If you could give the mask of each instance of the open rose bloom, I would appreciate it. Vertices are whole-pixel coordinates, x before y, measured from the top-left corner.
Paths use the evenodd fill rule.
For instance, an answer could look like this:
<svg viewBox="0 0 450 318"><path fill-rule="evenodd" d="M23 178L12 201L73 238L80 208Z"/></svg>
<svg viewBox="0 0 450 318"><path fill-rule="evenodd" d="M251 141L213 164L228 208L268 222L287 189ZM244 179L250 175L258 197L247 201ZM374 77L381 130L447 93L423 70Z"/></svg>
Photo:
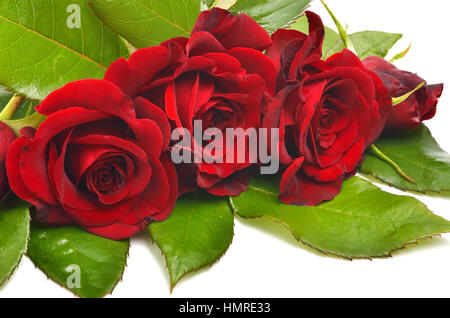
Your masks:
<svg viewBox="0 0 450 318"><path fill-rule="evenodd" d="M78 223L91 232L112 239L124 239L142 230L149 222L165 220L174 206L177 194L176 170L166 152L170 137L169 123L161 110L140 97L133 99L125 95L112 83L100 80L83 80L71 83L49 95L36 109L49 118L35 131L23 128L23 136L17 139L9 150L6 163L11 189L20 197L36 206L36 221L50 225L57 225Z"/></svg>
<svg viewBox="0 0 450 318"><path fill-rule="evenodd" d="M265 127L279 127L281 139L280 144L280 162L286 166L280 186L280 199L287 204L316 205L325 200L332 200L340 191L344 178L353 174L365 151L378 137L382 131L392 108L392 102L387 90L378 76L364 66L357 56L346 50L331 57L326 61L321 60L321 48L324 32L324 28L318 16L312 13L307 13L310 23L310 32L308 36L300 32L292 30L281 30L273 35L273 45L267 53L277 66L279 71L279 93L272 101L264 120Z"/></svg>

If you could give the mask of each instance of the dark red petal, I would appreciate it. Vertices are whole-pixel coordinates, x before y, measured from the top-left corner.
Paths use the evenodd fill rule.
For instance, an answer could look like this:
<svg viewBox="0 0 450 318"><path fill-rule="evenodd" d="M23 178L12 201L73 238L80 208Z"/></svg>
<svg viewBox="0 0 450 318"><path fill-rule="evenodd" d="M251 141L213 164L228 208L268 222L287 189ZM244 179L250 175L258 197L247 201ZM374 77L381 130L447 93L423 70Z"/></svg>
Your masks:
<svg viewBox="0 0 450 318"><path fill-rule="evenodd" d="M345 174L345 171L338 166L336 165L326 168L321 168L314 166L309 165L305 165L304 164L303 169L306 175L320 182L330 182L334 181Z"/></svg>
<svg viewBox="0 0 450 318"><path fill-rule="evenodd" d="M196 168L194 164L182 163L181 164L177 164L175 167L177 172L178 183L179 187L178 191L178 195L181 195L185 193L193 191L197 189L197 185L196 180L197 175Z"/></svg>
<svg viewBox="0 0 450 318"><path fill-rule="evenodd" d="M319 54L317 55L322 56L322 46L325 34L325 29L322 20L320 16L310 11L305 11L306 15L308 19L309 25L309 37L313 43L312 46L312 53Z"/></svg>
<svg viewBox="0 0 450 318"><path fill-rule="evenodd" d="M245 72L241 67L240 61L228 53L220 52L213 52L211 53L207 53L202 56L204 57L213 60L216 68L214 74L222 73L227 72L239 74Z"/></svg>
<svg viewBox="0 0 450 318"><path fill-rule="evenodd" d="M292 161L292 159L288 152L286 148L285 133L285 125L284 116L282 116L282 111L287 99L290 94L297 94L295 86L289 86L284 89L277 94L271 101L268 106L267 112L264 116L262 124L263 127L268 129L268 139L266 140L271 140L270 133L271 128L279 128L279 148L274 151L279 151L280 155L280 159L281 163L286 164L290 164ZM270 146L270 141L266 143Z"/></svg>
<svg viewBox="0 0 450 318"><path fill-rule="evenodd" d="M134 52L127 61L123 58L121 58L111 64L108 68L103 79L113 83L119 87L124 93L132 97L136 96L138 94L141 87L149 83L155 76L159 72L169 65L174 58L168 48L161 46L153 47L140 49Z"/></svg>
<svg viewBox="0 0 450 318"><path fill-rule="evenodd" d="M104 226L96 227L85 227L85 229L94 234L113 240L122 240L130 237L137 233L142 231L149 224L149 220L144 220L137 224L130 225L128 224L124 224L119 222Z"/></svg>
<svg viewBox="0 0 450 318"><path fill-rule="evenodd" d="M190 38L186 47L187 52L189 57L195 56L199 56L207 53L214 52L225 52L226 50L222 45L214 36L207 32L198 32L194 34Z"/></svg>
<svg viewBox="0 0 450 318"><path fill-rule="evenodd" d="M170 199L174 194L176 198L178 191L178 187L175 170L171 171L176 177L169 182L167 171L161 162L157 160L150 159L150 165L153 171L151 179L147 187L138 198L130 213L123 217L121 221L122 223L131 224L136 223L145 218L160 212L168 205Z"/></svg>
<svg viewBox="0 0 450 318"><path fill-rule="evenodd" d="M349 79L353 81L357 85L358 89L364 96L368 102L374 101L376 97L375 90L375 85L374 80L369 72L363 69L355 67L339 66L324 72L314 75L308 78L308 82L311 81L315 81L318 79L334 79L338 78L343 79Z"/></svg>
<svg viewBox="0 0 450 318"><path fill-rule="evenodd" d="M171 136L171 128L166 115L160 108L141 97L138 97L134 99L136 110L136 117L139 119L150 119L155 122L161 131L163 138L163 151L167 148L169 144Z"/></svg>
<svg viewBox="0 0 450 318"><path fill-rule="evenodd" d="M265 54L274 64L278 73L281 71L281 57L287 45L292 41L297 40L303 41L308 37L304 33L294 30L279 29L272 35L272 39L273 43L267 50Z"/></svg>
<svg viewBox="0 0 450 318"><path fill-rule="evenodd" d="M205 189L209 193L218 196L239 196L243 192L247 191L249 183L253 175L253 172L251 168L235 172L235 173L230 176L224 179L222 179L218 182L214 184L211 188Z"/></svg>
<svg viewBox="0 0 450 318"><path fill-rule="evenodd" d="M365 142L364 138L361 138L361 139L354 143L347 152L343 155L341 159L337 165L347 173L353 172L360 161L364 153L365 149Z"/></svg>
<svg viewBox="0 0 450 318"><path fill-rule="evenodd" d="M364 65L355 53L347 49L345 49L341 52L335 54L327 59L327 63L334 67L356 67L361 69L365 69Z"/></svg>
<svg viewBox="0 0 450 318"><path fill-rule="evenodd" d="M339 155L347 151L354 143L360 133L357 126L357 119L352 115L349 121L347 126L337 134L336 139L333 145L329 148L323 151L324 154L329 155Z"/></svg>
<svg viewBox="0 0 450 318"><path fill-rule="evenodd" d="M45 115L49 115L58 111L65 109L77 107L98 111L107 114L112 114L122 118L135 117L134 109L134 105L129 97L123 94L119 88L110 82L102 80L89 79L72 82L57 90L51 93L40 105L36 106L36 110L40 113Z"/></svg>
<svg viewBox="0 0 450 318"><path fill-rule="evenodd" d="M230 49L234 47L247 47L262 51L271 45L271 40L268 34L258 23L248 16L242 13L235 16L225 10L218 8L214 8L211 10L204 11L200 14L191 34L195 35L197 32L206 31L210 33L219 40L226 49Z"/></svg>
<svg viewBox="0 0 450 318"><path fill-rule="evenodd" d="M0 122L0 200L9 190L8 181L6 172L5 163L8 149L16 137L14 133L11 128L2 122Z"/></svg>
<svg viewBox="0 0 450 318"><path fill-rule="evenodd" d="M166 205L157 213L152 215L152 220L157 221L162 221L166 219L170 214L175 206L178 195L178 189L179 189L177 177L177 172L169 154L166 153L161 156L161 162L166 172L170 187L168 200Z"/></svg>
<svg viewBox="0 0 450 318"><path fill-rule="evenodd" d="M280 200L285 203L290 204L296 202L300 188L297 176L304 162L304 157L300 157L295 159L292 163L285 171L282 176L280 184Z"/></svg>
<svg viewBox="0 0 450 318"><path fill-rule="evenodd" d="M148 156L158 157L161 155L162 151L166 149L167 145L163 139L163 135L159 127L156 122L150 119L138 119L134 120L130 120L128 124L136 138L136 140L140 147L146 152Z"/></svg>
<svg viewBox="0 0 450 318"><path fill-rule="evenodd" d="M20 158L22 153L22 149L28 141L29 139L25 137L20 137L16 139L10 147L6 159L6 166L9 184L13 192L21 198L35 205L39 204L39 200L33 192L27 187L22 178L20 170Z"/></svg>
<svg viewBox="0 0 450 318"><path fill-rule="evenodd" d="M314 206L324 201L332 200L340 192L342 185L343 177L339 177L335 181L329 182L320 182L306 176L300 171L302 164L302 158L298 158L286 171L282 179L280 186L280 199L283 203L297 205Z"/></svg>
<svg viewBox="0 0 450 318"><path fill-rule="evenodd" d="M260 52L252 49L244 48L233 48L230 52L230 54L237 58L241 63L242 67L246 70L248 74L257 74L265 81L270 93L274 95L276 88L277 72L274 65L270 59Z"/></svg>
<svg viewBox="0 0 450 318"><path fill-rule="evenodd" d="M54 206L46 205L39 202L36 207L36 213L34 219L38 222L47 225L58 226L74 224L76 223L74 219L60 206Z"/></svg>
<svg viewBox="0 0 450 318"><path fill-rule="evenodd" d="M421 117L421 121L429 120L435 116L438 102L443 92L444 84L436 84L434 85L427 85L426 90L427 98L425 103L421 104L422 107L420 109Z"/></svg>

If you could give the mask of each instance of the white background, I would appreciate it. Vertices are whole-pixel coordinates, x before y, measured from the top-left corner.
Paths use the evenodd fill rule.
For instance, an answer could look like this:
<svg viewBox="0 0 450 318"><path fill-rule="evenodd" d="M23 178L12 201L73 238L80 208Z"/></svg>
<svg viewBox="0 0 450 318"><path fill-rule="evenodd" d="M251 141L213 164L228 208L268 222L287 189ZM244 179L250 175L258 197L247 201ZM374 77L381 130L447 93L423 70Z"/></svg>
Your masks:
<svg viewBox="0 0 450 318"><path fill-rule="evenodd" d="M321 255L299 244L280 226L264 221L250 221L236 219L234 240L225 256L214 266L183 279L170 295L168 276L163 258L157 246L151 243L146 234L133 238L127 267L123 279L112 293L112 297L450 297L450 234L424 242L395 253L393 258L385 259L349 261ZM444 83L450 85L450 43L448 33L450 29L450 2L441 0L377 0L328 0L329 5L343 24L349 24L349 32L372 30L403 33L404 37L394 49L392 55L404 50L412 41L412 49L408 55L397 63L398 67L418 73L430 83ZM74 297L71 293L51 281L25 257L11 279L0 288L0 297ZM446 87L440 102L437 116L427 124L443 149L450 153L450 87ZM450 200L423 196L416 196L437 214L450 219ZM318 0L314 0L310 9L321 14L326 25L334 26ZM402 192L383 186L385 190L399 194Z"/></svg>

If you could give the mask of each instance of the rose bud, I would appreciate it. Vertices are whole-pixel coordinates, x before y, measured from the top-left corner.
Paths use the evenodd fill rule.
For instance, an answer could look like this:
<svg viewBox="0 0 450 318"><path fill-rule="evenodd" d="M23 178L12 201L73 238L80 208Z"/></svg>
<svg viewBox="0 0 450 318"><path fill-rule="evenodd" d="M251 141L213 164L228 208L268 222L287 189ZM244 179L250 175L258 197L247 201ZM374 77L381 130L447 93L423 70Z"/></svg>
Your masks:
<svg viewBox="0 0 450 318"><path fill-rule="evenodd" d="M190 38L177 38L166 41L159 46L140 49L133 53L128 60L122 58L111 64L106 73L104 78L121 88L123 92L132 97L140 96L164 110L171 122L172 129L184 128L193 136L196 120L202 123L201 134L210 128L218 128L225 137L227 128L258 128L261 123L261 114L268 96L275 94L276 74L274 65L260 50L270 45L271 41L266 31L250 18L243 14L235 16L222 9L212 9L201 14ZM244 162L229 162L226 155L235 150L233 144L227 142L223 147L223 162L203 162L176 164L179 175L180 193L199 187L214 195L238 195L247 189L252 164L249 159ZM195 152L194 141L188 151ZM201 145L206 148L210 142Z"/></svg>
<svg viewBox="0 0 450 318"><path fill-rule="evenodd" d="M8 181L6 171L5 163L8 150L10 146L16 137L14 133L11 128L2 122L0 122L0 199L4 197L8 193L9 189Z"/></svg>
<svg viewBox="0 0 450 318"><path fill-rule="evenodd" d="M161 221L167 218L174 206L177 196L177 176L172 162L166 152L170 138L170 127L165 114L157 107L141 97L132 99L122 93L120 89L110 82L101 80L83 80L70 83L50 94L35 110L48 117L35 132L29 129L20 131L25 135L15 140L8 153L6 163L11 189L20 197L36 206L36 220L47 225L79 224L92 233L115 240L127 238L143 229L150 221Z"/></svg>
<svg viewBox="0 0 450 318"><path fill-rule="evenodd" d="M383 129L392 107L391 99L380 78L373 72L366 69L358 57L349 50L345 50L341 53L335 54L326 61L317 61L309 66L311 72L299 74L301 81L282 90L268 107L269 111L263 121L264 127L280 127L280 162L285 165L280 186L280 201L290 204L313 206L325 201L331 200L340 192L343 180L347 177L353 175L365 151L379 136ZM291 66L282 62L282 70Z"/></svg>
<svg viewBox="0 0 450 318"><path fill-rule="evenodd" d="M425 85L401 103L394 106L386 127L388 129L418 129L420 124L425 120L433 118L436 112L438 102L443 90L443 84L438 84L434 85ZM378 74L389 91L392 98L400 97L412 91L421 84L425 82L422 78L415 74L405 71L399 69L391 63L379 57L374 56L365 59L363 63L368 69L373 71Z"/></svg>

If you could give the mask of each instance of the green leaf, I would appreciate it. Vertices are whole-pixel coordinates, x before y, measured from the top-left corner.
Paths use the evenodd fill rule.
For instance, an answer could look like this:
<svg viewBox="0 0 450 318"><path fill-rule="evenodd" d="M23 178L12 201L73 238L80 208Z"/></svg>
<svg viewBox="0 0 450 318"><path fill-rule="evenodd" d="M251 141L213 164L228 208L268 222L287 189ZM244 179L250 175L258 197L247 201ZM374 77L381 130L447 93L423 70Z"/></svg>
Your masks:
<svg viewBox="0 0 450 318"><path fill-rule="evenodd" d="M233 215L225 198L218 197L214 197L205 193L194 192L183 196L178 200L176 205L170 216L166 221L158 223L152 223L149 227L150 234L162 251L165 256L170 275L171 289L175 286L178 281L186 274L212 264L218 260L226 251L231 243L233 235Z"/></svg>
<svg viewBox="0 0 450 318"><path fill-rule="evenodd" d="M16 198L9 198L0 208L0 285L11 276L15 269L18 265L24 253L26 253L29 233L29 225L30 221L29 210L28 211L29 204Z"/></svg>
<svg viewBox="0 0 450 318"><path fill-rule="evenodd" d="M363 59L370 56L379 56L385 58L391 48L402 38L402 34L390 33L374 31L364 31L360 32L354 33L350 35L351 40L354 45L359 57Z"/></svg>
<svg viewBox="0 0 450 318"><path fill-rule="evenodd" d="M35 265L41 269L49 278L83 298L93 298L101 297L111 292L122 277L125 268L129 245L129 241L114 241L91 234L78 227L67 227L49 228L32 224L28 255ZM79 272L79 280L75 277Z"/></svg>
<svg viewBox="0 0 450 318"><path fill-rule="evenodd" d="M400 189L421 192L441 192L450 191L450 155L442 150L431 134L429 130L425 125L421 125L420 130L413 130L397 131L381 136L375 144L380 150L397 164L410 177L417 183L415 184L411 183L403 178L387 163L368 153L365 161L361 169L361 172L372 176L383 182Z"/></svg>
<svg viewBox="0 0 450 318"><path fill-rule="evenodd" d="M124 44L120 37L104 26L87 5L86 0L1 0L0 8L0 84L26 97L39 100L44 98L52 91L71 81L86 78L101 78L109 64L125 53L126 49ZM71 14L76 14L76 11L67 12L69 5L80 5L81 28L68 28L68 20L72 22Z"/></svg>
<svg viewBox="0 0 450 318"><path fill-rule="evenodd" d="M233 13L241 12L250 16L269 32L273 32L280 28L286 27L302 14L312 0L240 0L229 10Z"/></svg>
<svg viewBox="0 0 450 318"><path fill-rule="evenodd" d="M385 58L392 47L402 38L403 34L381 32L377 31L364 31L355 33L349 35L358 55L362 60L370 56L379 56ZM338 39L335 43L326 53L323 57L328 57L343 50L344 45L341 39Z"/></svg>
<svg viewBox="0 0 450 318"><path fill-rule="evenodd" d="M162 42L174 37L189 37L192 29L200 12L201 4L201 0L111 0L107 1L101 0L91 0L90 5L97 15L108 26L136 47L139 48L158 45Z"/></svg>
<svg viewBox="0 0 450 318"><path fill-rule="evenodd" d="M314 207L304 207L281 204L278 197L279 179L263 177L254 178L248 191L230 200L236 213L245 218L268 217L288 227L297 240L322 252L349 258L368 258L390 256L392 251L400 249L406 244L414 242L418 239L450 231L450 223L444 219L431 213L421 202L411 197L394 195L383 191L370 183L358 177L354 177L344 182L341 193L333 200Z"/></svg>

